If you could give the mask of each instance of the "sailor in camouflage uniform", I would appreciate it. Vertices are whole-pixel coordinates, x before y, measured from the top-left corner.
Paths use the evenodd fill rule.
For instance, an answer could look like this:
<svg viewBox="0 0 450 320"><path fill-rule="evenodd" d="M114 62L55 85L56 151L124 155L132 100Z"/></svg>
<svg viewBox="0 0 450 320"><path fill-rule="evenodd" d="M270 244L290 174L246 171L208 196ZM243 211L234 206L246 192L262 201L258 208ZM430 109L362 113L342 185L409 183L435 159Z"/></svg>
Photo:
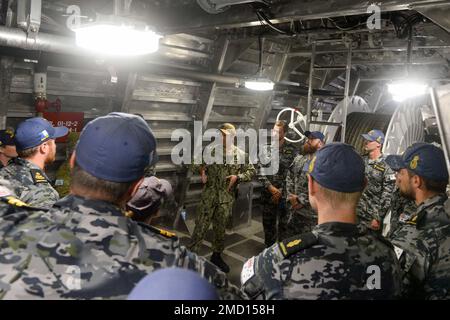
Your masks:
<svg viewBox="0 0 450 320"><path fill-rule="evenodd" d="M283 224L286 225L286 230L281 239L288 238L297 234L310 231L317 223L317 215L311 207L308 198L308 186L307 173L309 164L314 155L319 149L323 147L325 137L321 132L317 131L310 132L306 130L305 135L308 138L303 147L303 153L296 156L289 169L286 178L287 200L287 206L288 210L287 221Z"/></svg>
<svg viewBox="0 0 450 320"><path fill-rule="evenodd" d="M356 225L356 206L365 184L364 162L351 145L340 143L332 143L320 149L308 166L309 199L312 207L318 212L318 225L310 232L297 235L276 244L246 262L241 273L242 291L252 299L388 299L397 298L400 292L400 269L392 245L373 231Z"/></svg>
<svg viewBox="0 0 450 320"><path fill-rule="evenodd" d="M232 213L232 208L239 183L251 181L256 171L254 167L249 161L248 157L245 152L236 147L233 143L236 132L235 128L232 124L224 123L219 128L223 139L222 144L217 146L207 146L212 148L208 150L203 154L210 154L215 158L221 159L220 163L202 164L193 166L193 171L200 171L202 181L205 185L197 212L194 229L189 247L193 252L198 252L199 247L207 232L211 224L213 229L214 237L212 245L213 253L210 260L225 272L229 272L229 267L221 257L224 247L225 230ZM220 156L215 154L216 151L221 152Z"/></svg>
<svg viewBox="0 0 450 320"><path fill-rule="evenodd" d="M0 177L11 182L12 191L24 202L32 206L50 208L59 198L59 194L52 186L48 178L44 172L45 166L55 161L56 149L55 139L64 136L68 133L68 128L64 127L58 127L54 128L47 120L38 117L25 120L19 124L16 133L15 138L16 146L19 157L14 159L14 161L0 171Z"/></svg>
<svg viewBox="0 0 450 320"><path fill-rule="evenodd" d="M57 202L49 212L40 212L30 215L23 213L11 214L0 219L0 297L7 299L125 299L136 283L153 270L168 267L179 267L196 271L216 287L222 298L238 298L238 289L229 284L225 274L214 265L182 247L174 235L145 224L139 223L125 216L125 204L134 194L143 180L144 170L151 162L150 155L156 148L156 140L146 123L137 116L121 113L112 113L94 120L84 128L72 159L73 172L71 194Z"/></svg>
<svg viewBox="0 0 450 320"><path fill-rule="evenodd" d="M5 129L7 130L0 130L0 170L4 167L8 165L11 160L16 157L17 157L17 155L14 138L14 134L13 130L9 129Z"/></svg>
<svg viewBox="0 0 450 320"><path fill-rule="evenodd" d="M258 179L263 185L263 190L261 195L262 213L262 217L265 241L266 246L269 247L276 242L274 241L281 240L278 235L285 234L285 227L282 223L286 221L286 178L288 170L298 152L297 148L294 144L287 142L284 138L288 128L287 124L283 121L277 121L272 129L275 134L273 138L278 140L278 148L276 149L271 145L264 149L264 157L272 161L265 164L260 164L260 170L258 175ZM278 171L274 174L270 171L267 175L264 171L269 165L272 166L274 157L272 155L273 152L278 152Z"/></svg>
<svg viewBox="0 0 450 320"><path fill-rule="evenodd" d="M446 193L446 188L449 177L443 151L439 148L433 145L425 143L416 143L409 147L402 156L388 156L386 162L393 170L397 171L397 182L401 195L415 201L418 206L417 210L388 237L394 245L403 270L404 298L435 299L450 299L450 224L449 203Z"/></svg>
<svg viewBox="0 0 450 320"><path fill-rule="evenodd" d="M392 194L395 187L395 174L385 163L385 157L381 152L385 137L382 131L374 129L362 135L365 140L365 144L364 148L366 153L364 157L366 176L368 180L368 184L361 197L358 207L358 215L359 223L363 224L367 227L381 232L382 228L381 224L390 207Z"/></svg>

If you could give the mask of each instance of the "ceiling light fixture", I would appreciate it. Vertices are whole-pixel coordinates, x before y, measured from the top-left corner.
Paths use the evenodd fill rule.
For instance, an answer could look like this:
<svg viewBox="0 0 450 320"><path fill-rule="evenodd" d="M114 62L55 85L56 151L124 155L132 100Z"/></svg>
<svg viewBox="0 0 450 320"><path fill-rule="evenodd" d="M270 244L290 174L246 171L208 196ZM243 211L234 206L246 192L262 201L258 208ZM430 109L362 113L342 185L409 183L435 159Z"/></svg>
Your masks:
<svg viewBox="0 0 450 320"><path fill-rule="evenodd" d="M245 88L252 90L261 91L268 91L273 90L274 86L274 82L267 78L263 77L263 40L261 36L259 36L259 50L260 52L259 57L258 76L245 79L244 80L244 84Z"/></svg>
<svg viewBox="0 0 450 320"><path fill-rule="evenodd" d="M245 88L258 91L266 91L273 90L274 86L274 82L268 79L260 78L254 78L252 79L247 79L244 84Z"/></svg>
<svg viewBox="0 0 450 320"><path fill-rule="evenodd" d="M137 29L133 26L108 24L102 23L95 23L80 27L74 30L76 34L76 45L87 50L105 55L120 56L135 56L148 54L156 52L159 48L159 40L163 37L146 28L141 30Z"/></svg>
<svg viewBox="0 0 450 320"><path fill-rule="evenodd" d="M417 81L400 81L388 84L388 91L392 96L394 101L401 102L411 98L419 96L427 93L428 85L424 83Z"/></svg>

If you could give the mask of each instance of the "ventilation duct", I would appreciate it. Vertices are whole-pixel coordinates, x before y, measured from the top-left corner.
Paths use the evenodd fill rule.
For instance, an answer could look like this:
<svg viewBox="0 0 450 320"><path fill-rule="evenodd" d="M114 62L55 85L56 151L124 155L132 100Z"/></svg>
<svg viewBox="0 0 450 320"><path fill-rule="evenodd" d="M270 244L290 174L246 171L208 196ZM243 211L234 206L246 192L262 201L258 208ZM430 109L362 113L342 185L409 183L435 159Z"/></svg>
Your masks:
<svg viewBox="0 0 450 320"><path fill-rule="evenodd" d="M217 14L223 12L228 9L229 9L230 6L240 4L257 3L261 4L268 5L268 1L264 0L197 0L198 5L204 10L209 13L212 14Z"/></svg>

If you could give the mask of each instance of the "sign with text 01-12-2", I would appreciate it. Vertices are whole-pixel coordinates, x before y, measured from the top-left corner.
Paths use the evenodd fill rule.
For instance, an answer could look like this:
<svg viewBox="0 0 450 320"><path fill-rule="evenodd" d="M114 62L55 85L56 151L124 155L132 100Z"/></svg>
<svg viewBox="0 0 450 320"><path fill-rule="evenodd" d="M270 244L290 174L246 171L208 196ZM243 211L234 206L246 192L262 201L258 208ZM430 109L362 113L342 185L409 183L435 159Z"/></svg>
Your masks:
<svg viewBox="0 0 450 320"><path fill-rule="evenodd" d="M56 127L60 126L64 126L69 128L69 132L81 132L83 127L84 113L82 112L44 112L43 117L52 123L52 125ZM56 139L56 142L67 142L67 136Z"/></svg>

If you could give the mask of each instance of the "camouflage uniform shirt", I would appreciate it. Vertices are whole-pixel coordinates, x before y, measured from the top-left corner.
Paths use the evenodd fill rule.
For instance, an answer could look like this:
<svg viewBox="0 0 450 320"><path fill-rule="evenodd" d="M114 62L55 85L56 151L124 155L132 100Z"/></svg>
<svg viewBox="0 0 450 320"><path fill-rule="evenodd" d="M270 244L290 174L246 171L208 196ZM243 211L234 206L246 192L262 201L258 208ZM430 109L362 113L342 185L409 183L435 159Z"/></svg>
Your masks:
<svg viewBox="0 0 450 320"><path fill-rule="evenodd" d="M367 186L364 191L359 202L357 211L358 213L359 222L368 226L370 226L372 220L377 220L381 222L386 214L390 207L390 202L395 185L395 174L385 162L385 156L382 156L375 160L369 159L369 157L363 157L365 164L365 171L368 182Z"/></svg>
<svg viewBox="0 0 450 320"><path fill-rule="evenodd" d="M296 236L274 245L246 262L241 274L242 290L252 299L388 299L397 298L400 292L400 268L391 245L381 237L363 227L359 227L354 224L331 222L318 225L311 232ZM378 283L372 279L378 275Z"/></svg>
<svg viewBox="0 0 450 320"><path fill-rule="evenodd" d="M225 154L221 154L219 158L223 158L223 163L218 163L195 165L192 168L193 172L197 172L201 166L204 166L206 171L207 179L204 190L202 194L202 198L207 198L214 199L215 202L220 203L229 203L234 201L236 189L239 183L244 182L249 182L255 174L256 170L253 165L249 163L248 156L246 153L235 146L233 146L232 155L233 163L226 163ZM230 181L225 178L230 175L234 175L238 176L238 181L229 193L227 190ZM215 148L208 145L207 150L214 156L215 154L214 150L218 150L222 148L212 149L208 148ZM243 161L238 161L238 159L243 159Z"/></svg>
<svg viewBox="0 0 450 320"><path fill-rule="evenodd" d="M304 155L298 154L294 159L289 168L287 172L286 183L286 187L288 195L292 194L297 196L300 203L304 206L309 206L308 189L308 181L306 173L308 172L309 164L314 155Z"/></svg>
<svg viewBox="0 0 450 320"><path fill-rule="evenodd" d="M264 231L264 235L265 243L267 247L271 246L277 239L285 236L287 228L286 224L287 220L286 197L286 177L291 164L298 152L297 148L294 144L284 141L284 143L276 149L273 145L269 145L262 149L264 151L260 157L258 181L263 185L260 199L262 207L262 220ZM273 202L271 193L267 188L272 185L281 191L281 197L276 204ZM279 155L276 157L272 156L275 154Z"/></svg>
<svg viewBox="0 0 450 320"><path fill-rule="evenodd" d="M286 177L291 164L298 153L298 148L293 144L285 141L279 148L279 150L274 150L274 147L268 146L264 149L264 158L272 159L274 157L271 156L272 152L279 152L279 156L278 171L274 174L270 174L264 175L262 169L259 173L258 178L259 182L263 184L265 192L269 186L272 185L278 189L281 189L283 197L284 199L286 196ZM264 165L260 164L261 169L268 166L272 165L271 163ZM270 197L272 195L269 193Z"/></svg>
<svg viewBox="0 0 450 320"><path fill-rule="evenodd" d="M286 179L286 186L287 194L297 195L299 203L303 206L299 209L293 209L289 200L286 200L288 211L289 209L289 215L287 223L289 232L288 230L286 237L290 237L297 233L303 233L311 230L311 228L317 224L317 213L311 208L308 193L308 183L307 174L310 162L314 155L303 155L299 154L295 158L288 171Z"/></svg>
<svg viewBox="0 0 450 320"><path fill-rule="evenodd" d="M11 189L21 200L29 205L38 207L49 208L59 199L59 195L55 189L51 185L48 178L42 170L36 165L26 160L17 157L12 163L0 170L0 177L11 182Z"/></svg>
<svg viewBox="0 0 450 320"><path fill-rule="evenodd" d="M246 153L234 146L226 156L222 146L220 145L215 147L209 146L205 149L207 153L216 156L212 164L203 164L207 177L207 181L202 193L199 206L197 208L197 215L195 221L195 226L189 248L197 253L211 223L213 226L214 235L212 243L212 248L214 252L222 252L224 249L225 228L231 224L232 208L237 192L237 187L240 182L246 182L251 180L256 171L254 167L248 160ZM227 177L231 175L236 175L239 179L234 185L232 189L228 191L229 181ZM193 170L199 170L199 165L194 165Z"/></svg>
<svg viewBox="0 0 450 320"><path fill-rule="evenodd" d="M135 222L125 217L120 209L111 203L70 195L62 199L48 212L38 212L29 216L23 213L9 215L0 220L0 297L7 299L117 299L126 298L137 282L146 275L156 269L167 267L177 267L195 270L217 287L221 298L238 298L238 289L229 283L225 274L203 258L199 257L180 245L177 237L165 235L161 230Z"/></svg>
<svg viewBox="0 0 450 320"><path fill-rule="evenodd" d="M445 194L441 194L427 200L418 207L416 212L390 236L390 240L396 248L396 252L404 272L403 280L405 289L404 297L408 298L431 299L450 299L450 226L449 203Z"/></svg>

